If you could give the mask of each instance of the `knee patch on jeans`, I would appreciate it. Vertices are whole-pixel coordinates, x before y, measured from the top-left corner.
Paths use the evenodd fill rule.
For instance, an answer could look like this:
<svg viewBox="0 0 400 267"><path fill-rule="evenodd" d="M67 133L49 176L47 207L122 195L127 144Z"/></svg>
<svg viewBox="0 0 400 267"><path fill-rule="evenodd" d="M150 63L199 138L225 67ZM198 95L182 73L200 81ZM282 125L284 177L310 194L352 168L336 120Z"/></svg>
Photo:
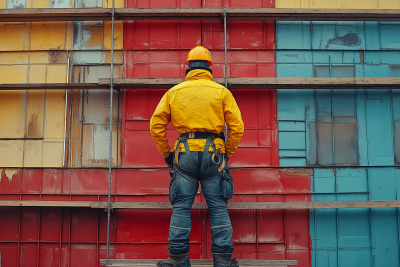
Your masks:
<svg viewBox="0 0 400 267"><path fill-rule="evenodd" d="M190 230L192 229L188 228L179 227L171 225L169 226L176 229L187 230L191 231Z"/></svg>
<svg viewBox="0 0 400 267"><path fill-rule="evenodd" d="M215 226L211 227L211 229L225 227L229 227L227 226L231 227L231 224L227 224L223 225Z"/></svg>

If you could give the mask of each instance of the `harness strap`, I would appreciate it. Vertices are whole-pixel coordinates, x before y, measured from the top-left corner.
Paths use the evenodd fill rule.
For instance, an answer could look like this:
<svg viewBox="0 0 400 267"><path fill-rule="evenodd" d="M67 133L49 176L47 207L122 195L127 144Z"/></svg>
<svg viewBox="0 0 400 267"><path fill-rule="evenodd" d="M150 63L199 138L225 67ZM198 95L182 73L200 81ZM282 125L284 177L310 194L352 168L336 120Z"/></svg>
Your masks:
<svg viewBox="0 0 400 267"><path fill-rule="evenodd" d="M205 165L206 153L210 153L209 150L210 144L213 148L212 161L216 164L220 163L215 163L215 157L217 157L220 162L219 152L216 148L214 141L215 138L218 137L218 134L211 133L205 132L197 132L195 133L190 133L182 134L178 140L176 147L175 154L175 161L178 167L182 169L183 169L179 164L180 143L183 143L185 148L186 154L187 152L190 157L192 162L193 167L194 165L194 160L193 158L187 142L187 138L192 139L206 139L202 137L207 136L206 140L207 139L203 153L203 156L201 166ZM220 173L225 166L225 158L226 157L222 156L222 163L219 167L218 170Z"/></svg>
<svg viewBox="0 0 400 267"><path fill-rule="evenodd" d="M176 144L175 156L175 160L178 167L181 168L181 165L180 167L179 162L178 157L179 159L180 145L181 139L178 139L177 146Z"/></svg>

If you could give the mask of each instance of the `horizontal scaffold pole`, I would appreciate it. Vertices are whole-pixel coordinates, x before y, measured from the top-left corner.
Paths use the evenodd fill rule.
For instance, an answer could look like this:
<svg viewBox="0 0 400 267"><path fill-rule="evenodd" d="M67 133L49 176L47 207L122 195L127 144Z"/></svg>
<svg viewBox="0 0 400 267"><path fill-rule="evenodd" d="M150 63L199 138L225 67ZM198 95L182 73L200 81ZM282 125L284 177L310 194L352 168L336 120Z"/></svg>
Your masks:
<svg viewBox="0 0 400 267"><path fill-rule="evenodd" d="M317 202L228 202L228 209L233 210L247 210L282 209L325 209L348 208L400 208L400 201L396 200L391 201L339 201ZM0 206L7 207L75 207L98 208L107 208L107 202L103 201L16 201L0 200ZM167 202L111 202L111 208L116 209L137 209L160 210L172 210L172 205ZM198 210L203 210L207 209L206 203L194 203L191 209Z"/></svg>
<svg viewBox="0 0 400 267"><path fill-rule="evenodd" d="M228 78L228 88L231 89L400 89L400 78L265 78ZM109 90L110 84L110 79L99 79L98 83L68 83L16 84L0 84L0 90L53 90L76 89L89 90L93 89L97 90L102 89ZM116 90L123 89L168 89L184 81L184 78L127 78L123 79L114 79L113 85ZM224 84L224 78L213 78L217 83Z"/></svg>
<svg viewBox="0 0 400 267"><path fill-rule="evenodd" d="M248 266L246 267L255 266L260 266L266 267L273 266L277 267L292 266L298 266L298 260L238 260L240 266ZM124 266L127 267L148 267L156 265L157 259L110 259L107 266L120 267ZM213 266L213 260L201 259L191 259L190 262L192 267L198 267L196 266L202 267ZM105 259L100 259L100 264L106 264Z"/></svg>
<svg viewBox="0 0 400 267"><path fill-rule="evenodd" d="M227 8L227 20L230 21L400 21L400 9L320 9L286 8ZM111 8L30 8L28 9L0 9L0 22L46 21L84 21L111 20ZM115 14L116 20L206 20L211 21L221 20L223 16L223 8L146 8L142 9L134 8L115 8Z"/></svg>

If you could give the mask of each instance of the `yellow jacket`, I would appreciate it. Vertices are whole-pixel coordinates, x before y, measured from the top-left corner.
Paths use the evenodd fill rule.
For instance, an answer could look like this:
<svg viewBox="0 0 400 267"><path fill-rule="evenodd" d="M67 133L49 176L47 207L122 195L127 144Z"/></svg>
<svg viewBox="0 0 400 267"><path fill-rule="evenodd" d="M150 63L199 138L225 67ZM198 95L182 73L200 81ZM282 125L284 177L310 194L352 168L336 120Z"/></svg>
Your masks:
<svg viewBox="0 0 400 267"><path fill-rule="evenodd" d="M238 146L244 131L244 126L239 108L231 92L223 86L212 81L212 75L206 70L197 69L189 72L185 77L185 81L173 87L164 94L157 107L150 121L150 130L158 149L163 157L167 157L171 151L166 134L166 126L171 121L174 128L178 133L199 132L208 132L219 133L225 129L225 121L229 130L229 134L225 149L223 140L218 138L214 140L217 149L220 149L220 153L226 153L229 158L234 153ZM204 151L206 139L188 139L188 143L190 151ZM181 142L180 147L180 151L185 152L184 146ZM176 150L176 141L173 149ZM210 146L210 152L213 148Z"/></svg>

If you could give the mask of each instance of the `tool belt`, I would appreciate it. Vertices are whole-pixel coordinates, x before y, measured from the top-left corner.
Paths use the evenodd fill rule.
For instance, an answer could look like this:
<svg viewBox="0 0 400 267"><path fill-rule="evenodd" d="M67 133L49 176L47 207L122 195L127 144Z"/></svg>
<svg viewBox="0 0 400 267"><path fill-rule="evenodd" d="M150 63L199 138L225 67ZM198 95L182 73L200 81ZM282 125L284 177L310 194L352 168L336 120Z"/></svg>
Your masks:
<svg viewBox="0 0 400 267"><path fill-rule="evenodd" d="M206 157L205 154L210 153L209 150L210 144L213 148L212 161L214 164L218 164L221 162L219 150L216 147L214 141L215 138L220 138L224 140L224 134L223 132L219 134L208 132L192 132L188 133L181 134L179 138L176 146L175 155L175 161L178 167L182 169L182 168L179 164L180 143L183 143L185 148L186 153L190 153L189 146L187 142L188 139L207 139L205 147L203 153L203 159L202 166ZM225 166L225 158L226 157L222 156L222 163L218 169L220 173ZM215 160L218 159L218 161Z"/></svg>

